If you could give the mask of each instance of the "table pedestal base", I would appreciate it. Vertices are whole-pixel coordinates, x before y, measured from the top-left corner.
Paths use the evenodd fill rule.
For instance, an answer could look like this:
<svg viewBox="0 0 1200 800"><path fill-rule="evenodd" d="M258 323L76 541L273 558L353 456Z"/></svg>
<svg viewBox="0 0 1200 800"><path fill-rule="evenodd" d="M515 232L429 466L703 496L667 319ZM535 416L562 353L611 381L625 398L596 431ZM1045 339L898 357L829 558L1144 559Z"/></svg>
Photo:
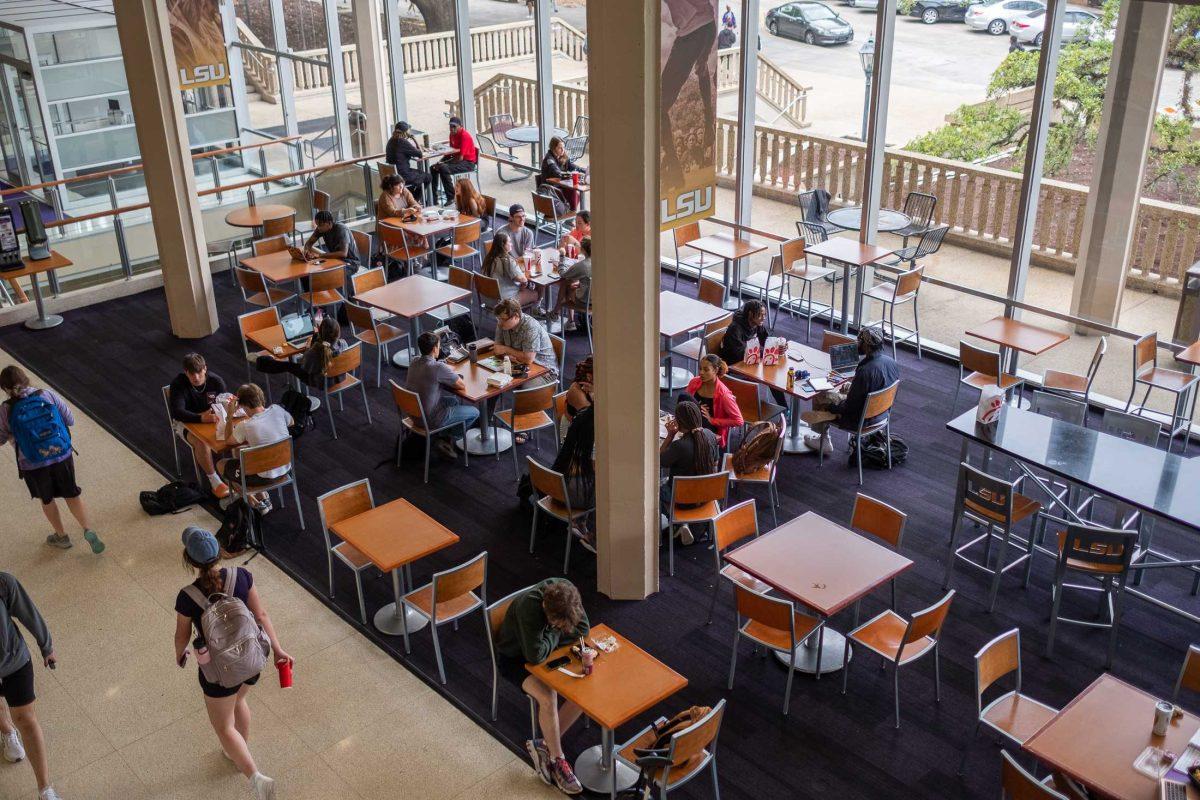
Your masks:
<svg viewBox="0 0 1200 800"><path fill-rule="evenodd" d="M669 388L673 391L682 391L686 389L688 382L692 379L692 375L685 369L678 367L672 367L671 374L670 386L668 386L668 381L666 367L660 367L660 390L666 390Z"/></svg>
<svg viewBox="0 0 1200 800"><path fill-rule="evenodd" d="M580 753L574 766L575 774L584 788L599 795L608 796L612 787L612 770L603 768L603 745L596 745ZM635 769L620 761L614 754L613 762L616 770L616 792L621 792L633 786L637 779L638 773Z"/></svg>
<svg viewBox="0 0 1200 800"><path fill-rule="evenodd" d="M483 441L481 431L477 428L468 430L465 439L461 438L456 440L456 444L460 449L464 449L471 455L492 455L508 450L512 445L512 436L510 432L496 427L491 427L488 439Z"/></svg>
<svg viewBox="0 0 1200 800"><path fill-rule="evenodd" d="M845 665L845 636L838 632L826 627L823 633L823 642L820 650L821 656L820 673L817 672L817 637L814 636L796 648L795 659L795 671L807 674L826 674L841 670ZM777 651L775 655L786 667L791 663L787 653Z"/></svg>
<svg viewBox="0 0 1200 800"><path fill-rule="evenodd" d="M802 423L797 426L792 426L784 436L784 452L793 454L816 453L815 449L809 447L804 441L806 436L814 433L813 429Z"/></svg>
<svg viewBox="0 0 1200 800"><path fill-rule="evenodd" d="M381 632L388 635L397 636L403 635L404 629L400 618L396 613L396 603L392 602L379 609L374 616L374 626ZM428 619L408 607L405 611L408 632L411 634L422 629L428 625Z"/></svg>
<svg viewBox="0 0 1200 800"><path fill-rule="evenodd" d="M36 330L41 330L48 329L59 326L64 322L63 317L58 315L48 314L48 315L28 320L23 324L27 329Z"/></svg>
<svg viewBox="0 0 1200 800"><path fill-rule="evenodd" d="M397 367L407 369L410 365L412 360L410 350L406 348L401 351L394 354L391 358L392 363Z"/></svg>

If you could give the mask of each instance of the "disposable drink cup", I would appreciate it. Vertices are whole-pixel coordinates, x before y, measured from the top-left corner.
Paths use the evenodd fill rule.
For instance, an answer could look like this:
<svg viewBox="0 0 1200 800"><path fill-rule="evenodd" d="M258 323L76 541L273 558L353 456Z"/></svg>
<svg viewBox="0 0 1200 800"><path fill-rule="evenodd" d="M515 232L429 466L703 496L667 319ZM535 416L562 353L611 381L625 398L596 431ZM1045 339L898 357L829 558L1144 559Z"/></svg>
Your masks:
<svg viewBox="0 0 1200 800"><path fill-rule="evenodd" d="M279 675L280 688L291 688L293 684L293 665L291 661L285 659L277 662L276 665Z"/></svg>
<svg viewBox="0 0 1200 800"><path fill-rule="evenodd" d="M581 660L584 674L587 675L592 673L595 651L590 648L584 647L581 652Z"/></svg>

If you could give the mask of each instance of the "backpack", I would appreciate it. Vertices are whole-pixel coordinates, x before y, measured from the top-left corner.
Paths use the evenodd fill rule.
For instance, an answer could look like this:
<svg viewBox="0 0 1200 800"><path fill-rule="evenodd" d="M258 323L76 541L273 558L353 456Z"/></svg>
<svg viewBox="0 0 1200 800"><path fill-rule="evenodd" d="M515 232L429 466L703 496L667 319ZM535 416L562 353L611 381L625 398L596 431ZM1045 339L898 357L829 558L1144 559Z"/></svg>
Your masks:
<svg viewBox="0 0 1200 800"><path fill-rule="evenodd" d="M294 439L300 438L307 427L315 427L315 421L312 417L311 405L307 396L292 388L288 388L282 395L279 404L293 419L293 424L288 428L290 436Z"/></svg>
<svg viewBox="0 0 1200 800"><path fill-rule="evenodd" d="M233 594L240 568L233 567L226 570L224 592L205 597L197 585L189 584L184 590L202 610L199 626L209 653L209 661L199 667L207 681L231 689L258 675L267 663L270 650L270 643L265 633L247 606Z"/></svg>
<svg viewBox="0 0 1200 800"><path fill-rule="evenodd" d="M732 458L732 465L735 472L740 475L756 472L774 459L781 431L773 422L759 422L749 429Z"/></svg>
<svg viewBox="0 0 1200 800"><path fill-rule="evenodd" d="M215 536L220 546L223 558L235 556L243 552L248 548L255 519L256 511L252 509L244 499L239 498L233 501L225 510L223 521Z"/></svg>
<svg viewBox="0 0 1200 800"><path fill-rule="evenodd" d="M71 435L56 405L44 392L36 391L21 398L9 401L9 425L20 453L32 468L38 468L50 461L61 457L72 450Z"/></svg>
<svg viewBox="0 0 1200 800"><path fill-rule="evenodd" d="M881 431L864 437L861 448L863 461L863 466L873 469L885 470L889 469L886 435ZM909 448L905 441L892 435L891 440L891 463L893 467L901 465L906 461ZM850 455L850 464L855 465L855 451L851 448Z"/></svg>
<svg viewBox="0 0 1200 800"><path fill-rule="evenodd" d="M672 736L696 723L711 711L711 707L693 706L676 714L669 719L651 726L654 737L649 748L634 748L635 763L641 769L637 780L632 787L619 793L618 797L630 800L646 800L651 797L654 787L650 777L671 764L669 756L670 740Z"/></svg>
<svg viewBox="0 0 1200 800"><path fill-rule="evenodd" d="M139 494L139 501L144 511L151 516L176 513L186 510L203 501L204 497L195 484L179 481L173 481L154 491L144 491Z"/></svg>

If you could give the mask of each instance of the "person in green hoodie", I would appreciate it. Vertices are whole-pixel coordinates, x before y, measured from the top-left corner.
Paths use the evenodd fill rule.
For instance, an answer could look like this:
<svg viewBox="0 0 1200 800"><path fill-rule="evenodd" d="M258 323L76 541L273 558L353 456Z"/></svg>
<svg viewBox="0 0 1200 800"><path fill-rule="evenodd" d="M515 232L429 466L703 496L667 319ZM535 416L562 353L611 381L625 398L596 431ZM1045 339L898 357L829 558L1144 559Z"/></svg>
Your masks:
<svg viewBox="0 0 1200 800"><path fill-rule="evenodd" d="M499 670L536 701L541 739L527 740L526 745L535 769L544 782L572 795L582 793L582 788L562 750L561 738L580 717L582 709L567 700L560 709L557 692L526 671L524 665L544 663L555 649L587 635L591 628L578 590L568 579L550 578L532 587L510 604L495 636Z"/></svg>

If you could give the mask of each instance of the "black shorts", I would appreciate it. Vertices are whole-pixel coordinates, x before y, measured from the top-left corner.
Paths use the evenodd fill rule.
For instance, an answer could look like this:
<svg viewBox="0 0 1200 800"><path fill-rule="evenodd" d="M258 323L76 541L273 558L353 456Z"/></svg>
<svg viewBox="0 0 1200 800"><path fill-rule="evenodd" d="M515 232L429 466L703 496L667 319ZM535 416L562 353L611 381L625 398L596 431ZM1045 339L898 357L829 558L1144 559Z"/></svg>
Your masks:
<svg viewBox="0 0 1200 800"><path fill-rule="evenodd" d="M520 689L525 679L531 675L526 669L524 659L519 657L515 658L506 656L502 654L497 653L497 668L500 676Z"/></svg>
<svg viewBox="0 0 1200 800"><path fill-rule="evenodd" d="M44 504L49 504L56 498L74 498L80 496L82 489L76 484L73 460L73 456L69 456L65 460L43 467L20 471L20 475L25 482L33 499L38 499Z"/></svg>
<svg viewBox="0 0 1200 800"><path fill-rule="evenodd" d="M256 675L233 688L227 688L218 684L208 682L205 678L202 671L198 669L197 673L199 678L199 682L204 695L211 698L226 698L237 694L242 686L253 686L259 681L260 675Z"/></svg>
<svg viewBox="0 0 1200 800"><path fill-rule="evenodd" d="M10 708L25 706L33 703L35 699L33 658L11 675L0 678L0 697L3 697Z"/></svg>
<svg viewBox="0 0 1200 800"><path fill-rule="evenodd" d="M241 486L241 474L239 461L235 459L231 459L226 462L223 471L223 477L228 481L238 486ZM246 480L246 484L249 489L253 489L274 484L279 479L275 478L263 478L257 475L249 475Z"/></svg>

